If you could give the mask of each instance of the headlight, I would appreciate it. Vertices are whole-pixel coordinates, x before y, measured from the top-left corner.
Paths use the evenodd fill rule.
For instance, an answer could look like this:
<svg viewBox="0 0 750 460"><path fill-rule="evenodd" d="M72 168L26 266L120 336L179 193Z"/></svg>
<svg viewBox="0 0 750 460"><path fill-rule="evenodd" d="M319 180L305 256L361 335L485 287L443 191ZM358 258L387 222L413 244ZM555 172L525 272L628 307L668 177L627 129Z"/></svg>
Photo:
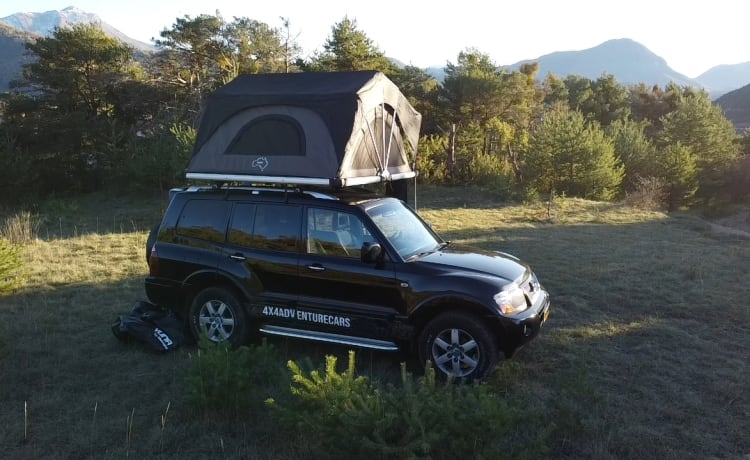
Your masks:
<svg viewBox="0 0 750 460"><path fill-rule="evenodd" d="M521 288L516 283L512 283L505 286L502 291L498 293L493 297L501 312L505 315L513 315L525 311L528 307L525 294Z"/></svg>

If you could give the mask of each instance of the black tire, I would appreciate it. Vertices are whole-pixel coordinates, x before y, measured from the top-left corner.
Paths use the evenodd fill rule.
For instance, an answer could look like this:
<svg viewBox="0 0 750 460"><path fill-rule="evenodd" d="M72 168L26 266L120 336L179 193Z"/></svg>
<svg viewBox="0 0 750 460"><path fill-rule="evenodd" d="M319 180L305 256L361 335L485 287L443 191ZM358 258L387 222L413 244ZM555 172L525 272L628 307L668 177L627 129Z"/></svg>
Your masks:
<svg viewBox="0 0 750 460"><path fill-rule="evenodd" d="M196 295L191 303L189 311L189 324L192 335L198 340L208 340L214 343L229 343L234 347L245 344L248 339L248 322L242 305L235 294L224 288L212 287L203 290Z"/></svg>
<svg viewBox="0 0 750 460"><path fill-rule="evenodd" d="M160 226L156 224L151 230L147 239L146 246L146 262L149 262L152 249L157 240L158 232Z"/></svg>
<svg viewBox="0 0 750 460"><path fill-rule="evenodd" d="M437 316L427 324L420 335L418 346L419 361L424 365L427 360L431 361L437 375L442 378L448 378L471 380L485 378L496 366L499 359L498 343L492 332L477 316L462 311L448 311Z"/></svg>

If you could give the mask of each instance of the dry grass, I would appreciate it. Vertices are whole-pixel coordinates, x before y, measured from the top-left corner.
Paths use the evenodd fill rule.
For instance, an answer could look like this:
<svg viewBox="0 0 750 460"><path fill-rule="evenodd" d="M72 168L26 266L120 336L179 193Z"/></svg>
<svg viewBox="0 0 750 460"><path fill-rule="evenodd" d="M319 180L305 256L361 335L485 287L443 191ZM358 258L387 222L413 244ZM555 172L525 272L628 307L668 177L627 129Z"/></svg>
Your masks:
<svg viewBox="0 0 750 460"><path fill-rule="evenodd" d="M547 220L543 206L500 206L484 205L482 209L442 207L441 200L424 200L422 214L449 239L506 251L523 257L533 266L552 295L554 305L553 316L545 333L518 356L528 373L526 382L542 395L559 371L571 366L583 368L605 403L595 424L606 431L559 452L560 456L602 458L736 458L750 453L750 440L746 435L750 426L750 366L748 362L750 318L750 242L732 235L716 235L702 219L686 215L672 215L580 200L564 200Z"/></svg>
<svg viewBox="0 0 750 460"><path fill-rule="evenodd" d="M35 216L30 211L22 211L6 217L0 227L0 235L4 237L13 244L19 245L28 243L35 239L38 231L39 223Z"/></svg>
<svg viewBox="0 0 750 460"><path fill-rule="evenodd" d="M420 188L419 212L450 240L510 252L528 260L552 294L554 308L548 325L539 337L499 370L492 383L526 395L541 416L534 427L550 429L551 458L740 458L750 453L750 364L747 359L750 348L750 240L715 233L700 219L579 200L556 200L549 217L543 204L505 206L472 190ZM192 366L189 347L161 357L116 342L109 329L110 323L144 295L142 280L146 273L143 248L147 231L164 207L163 197L135 200L91 197L39 207L38 214L46 219L38 238L25 246L26 286L20 293L0 298L0 450L2 458L300 458L293 433L275 433L271 423L255 424L257 413L243 423L224 423L191 413L183 397L183 374ZM370 372L376 375L398 367L397 358L385 353L370 353ZM309 353L311 347L276 341L292 359ZM347 351L331 347L313 347L321 353Z"/></svg>

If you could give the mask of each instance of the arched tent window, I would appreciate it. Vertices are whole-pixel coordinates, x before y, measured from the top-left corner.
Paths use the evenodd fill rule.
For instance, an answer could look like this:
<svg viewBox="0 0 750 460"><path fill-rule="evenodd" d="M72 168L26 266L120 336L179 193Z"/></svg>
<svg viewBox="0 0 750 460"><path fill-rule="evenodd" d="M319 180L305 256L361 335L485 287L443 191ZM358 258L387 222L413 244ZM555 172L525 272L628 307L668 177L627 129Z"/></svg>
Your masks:
<svg viewBox="0 0 750 460"><path fill-rule="evenodd" d="M234 155L267 156L305 156L306 145L304 132L299 122L290 116L282 115L265 115L253 119L240 130L233 139L224 153Z"/></svg>

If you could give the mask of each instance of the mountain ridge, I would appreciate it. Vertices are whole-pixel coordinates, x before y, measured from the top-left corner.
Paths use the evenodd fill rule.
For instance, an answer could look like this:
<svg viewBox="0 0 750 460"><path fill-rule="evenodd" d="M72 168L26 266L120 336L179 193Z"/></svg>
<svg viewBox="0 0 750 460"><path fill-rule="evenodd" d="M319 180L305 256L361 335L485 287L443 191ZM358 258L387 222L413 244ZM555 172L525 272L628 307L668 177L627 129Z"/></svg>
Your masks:
<svg viewBox="0 0 750 460"><path fill-rule="evenodd" d="M0 22L16 29L42 36L49 36L56 27L67 27L77 24L98 24L104 33L121 41L140 51L154 51L154 46L132 38L102 20L98 15L84 11L74 6L69 6L61 10L52 10L44 12L21 12L0 18Z"/></svg>
<svg viewBox="0 0 750 460"><path fill-rule="evenodd" d="M36 38L37 35L21 31L5 24L0 23L0 91L3 91L10 87L10 82L19 78L24 64L28 63L30 59L26 54L26 43Z"/></svg>
<svg viewBox="0 0 750 460"><path fill-rule="evenodd" d="M578 75L595 80L605 74L611 74L622 84L646 83L664 86L672 81L678 84L704 88L714 98L750 83L750 62L715 66L693 79L673 70L663 58L650 51L646 46L628 38L620 38L606 41L593 47L582 50L558 51L500 67L516 71L523 63L538 62L540 66L538 78L543 79L550 71L563 79L566 75ZM65 27L79 23L98 23L106 34L132 46L138 51L149 52L156 50L154 46L131 38L105 22L96 14L87 12L74 6L69 6L61 10L53 10L40 13L17 13L0 19L0 24L10 26L0 30L0 53L4 58L0 65L0 91L6 90L8 82L16 77L8 75L20 71L23 52L23 41L35 36L49 36L55 27ZM443 81L445 65L428 67L423 69L439 81Z"/></svg>
<svg viewBox="0 0 750 460"><path fill-rule="evenodd" d="M696 80L700 82L713 93L720 95L739 89L750 83L750 62L742 62L744 63L718 65L711 68L699 75Z"/></svg>
<svg viewBox="0 0 750 460"><path fill-rule="evenodd" d="M579 75L594 80L605 74L612 74L621 84L634 84L641 83L665 85L673 81L679 85L702 86L699 82L684 75L674 70L667 64L665 59L657 55L640 43L628 38L620 38L606 41L596 46L578 51L558 51L543 55L535 59L528 59L520 61L506 67L512 70L517 70L524 64L535 62L539 63L539 78L543 78L550 72L562 78L568 75Z"/></svg>
<svg viewBox="0 0 750 460"><path fill-rule="evenodd" d="M719 105L723 110L726 117L734 124L735 128L738 132L743 132L750 127L750 84L729 92L716 99L715 104Z"/></svg>

